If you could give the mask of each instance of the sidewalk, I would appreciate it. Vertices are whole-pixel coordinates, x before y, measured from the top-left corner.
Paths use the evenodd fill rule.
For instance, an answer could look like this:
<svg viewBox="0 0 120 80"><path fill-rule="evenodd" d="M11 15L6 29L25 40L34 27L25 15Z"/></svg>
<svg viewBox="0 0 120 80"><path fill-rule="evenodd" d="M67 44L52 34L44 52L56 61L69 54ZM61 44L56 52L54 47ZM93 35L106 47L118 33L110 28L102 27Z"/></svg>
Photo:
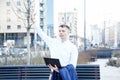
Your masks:
<svg viewBox="0 0 120 80"><path fill-rule="evenodd" d="M97 61L95 62L89 63L92 64L100 64L100 73L101 79L99 80L120 80L120 67L116 67L108 66L106 64L108 60L109 59L97 59Z"/></svg>

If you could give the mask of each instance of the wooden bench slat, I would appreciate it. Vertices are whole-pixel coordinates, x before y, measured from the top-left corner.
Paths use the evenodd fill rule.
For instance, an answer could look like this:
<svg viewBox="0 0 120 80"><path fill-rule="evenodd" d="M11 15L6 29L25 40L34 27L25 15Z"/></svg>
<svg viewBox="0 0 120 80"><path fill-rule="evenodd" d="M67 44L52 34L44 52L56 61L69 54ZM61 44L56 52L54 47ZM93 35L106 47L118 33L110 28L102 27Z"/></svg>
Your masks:
<svg viewBox="0 0 120 80"><path fill-rule="evenodd" d="M45 65L31 66L26 66L22 65L24 66L0 66L0 80L48 80L49 76L50 69L46 66ZM78 64L76 68L78 79L79 80L100 80L100 69L99 65L83 64L79 64L79 66Z"/></svg>

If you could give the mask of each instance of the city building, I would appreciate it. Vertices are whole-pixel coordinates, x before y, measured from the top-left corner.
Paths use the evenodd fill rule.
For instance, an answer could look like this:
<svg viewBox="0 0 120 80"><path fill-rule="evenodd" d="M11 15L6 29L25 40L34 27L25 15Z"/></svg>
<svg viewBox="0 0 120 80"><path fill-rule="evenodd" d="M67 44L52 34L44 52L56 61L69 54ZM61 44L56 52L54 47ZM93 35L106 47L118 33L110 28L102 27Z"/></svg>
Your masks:
<svg viewBox="0 0 120 80"><path fill-rule="evenodd" d="M53 0L46 0L46 6L47 12L46 17L47 31L48 36L53 37L54 36L54 32L53 21L54 16L53 13Z"/></svg>
<svg viewBox="0 0 120 80"><path fill-rule="evenodd" d="M0 21L0 45L4 46L4 42L5 43L9 41L12 41L14 44L14 46L19 47L26 47L27 45L27 31L28 25L27 27L28 22L27 21L28 10L30 7L30 11L29 15L30 19L29 21L31 22L29 22L31 27L30 28L30 45L32 46L34 43L34 27L32 27L32 20L35 14L34 13L35 4L35 0L2 0L0 3L0 10L1 8L0 13L1 16ZM40 15L40 27L45 31L47 31L46 20L46 0L40 0L40 5L39 3L40 9L39 13ZM28 7L28 2L26 1L31 1L30 5Z"/></svg>
<svg viewBox="0 0 120 80"><path fill-rule="evenodd" d="M70 35L70 39L73 43L77 45L77 13L75 12L60 12L58 15L58 25L64 24L68 24L66 25L70 26L71 31Z"/></svg>
<svg viewBox="0 0 120 80"><path fill-rule="evenodd" d="M82 19L82 20L81 22L81 18L84 18L83 17L83 16L81 17L82 12L81 11L81 6L79 6L78 2L80 1L78 0L54 0L54 5L53 3L54 7L53 11L54 17L54 32L58 37L58 26L61 24L68 24L66 25L70 26L71 30L70 39L74 44L76 44L77 47L81 46L81 42L79 42L83 40L80 40L80 37L84 37L82 36L83 34L82 29L83 31L83 25L82 25L84 20Z"/></svg>
<svg viewBox="0 0 120 80"><path fill-rule="evenodd" d="M91 37L90 41L91 43L91 47L95 47L93 48L99 47L99 46L102 42L102 32L100 28L99 29L98 25L91 25Z"/></svg>
<svg viewBox="0 0 120 80"><path fill-rule="evenodd" d="M115 38L114 43L114 47L116 48L120 48L120 22L117 22L114 28L115 29L114 34L114 40Z"/></svg>

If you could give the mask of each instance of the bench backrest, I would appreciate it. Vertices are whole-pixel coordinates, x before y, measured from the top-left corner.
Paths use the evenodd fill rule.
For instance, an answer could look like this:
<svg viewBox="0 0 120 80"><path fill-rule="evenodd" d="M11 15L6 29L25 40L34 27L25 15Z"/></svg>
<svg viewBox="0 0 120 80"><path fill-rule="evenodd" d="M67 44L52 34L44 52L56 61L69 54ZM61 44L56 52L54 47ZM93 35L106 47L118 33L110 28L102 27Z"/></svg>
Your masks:
<svg viewBox="0 0 120 80"><path fill-rule="evenodd" d="M38 66L0 66L0 80L48 80L49 76L50 69L44 65L40 65ZM100 70L99 65L79 64L76 69L77 71L78 80L100 80Z"/></svg>
<svg viewBox="0 0 120 80"><path fill-rule="evenodd" d="M77 75L79 80L100 80L100 66L98 65L93 65L89 64L91 65L87 64L79 64L81 65L77 65L76 72L77 70Z"/></svg>

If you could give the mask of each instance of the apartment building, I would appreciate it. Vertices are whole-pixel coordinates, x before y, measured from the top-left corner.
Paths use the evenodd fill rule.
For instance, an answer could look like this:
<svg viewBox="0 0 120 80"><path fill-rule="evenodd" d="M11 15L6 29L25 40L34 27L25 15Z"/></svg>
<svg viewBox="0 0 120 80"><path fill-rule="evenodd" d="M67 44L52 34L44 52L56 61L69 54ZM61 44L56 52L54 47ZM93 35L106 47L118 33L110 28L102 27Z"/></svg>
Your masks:
<svg viewBox="0 0 120 80"><path fill-rule="evenodd" d="M90 41L91 43L91 47L99 47L102 43L102 29L96 24L94 25L89 26L91 27L91 37Z"/></svg>
<svg viewBox="0 0 120 80"><path fill-rule="evenodd" d="M10 41L10 40L14 42L14 45L18 47L22 47L27 45L27 29L28 25L27 27L28 22L26 21L28 21L27 17L28 13L28 1L31 1L30 6L29 4L30 10L30 25L32 25L32 20L31 15L33 15L35 14L31 11L34 11L35 2L34 1L36 0L1 0L0 5L0 45L2 45L3 46L5 42ZM46 0L40 0L40 5L39 3L40 9L39 13L40 15L40 27L44 29L45 29L46 21L46 16L45 18L46 12L45 10L46 6ZM31 26L30 31L30 41L31 47L34 43L34 27Z"/></svg>
<svg viewBox="0 0 120 80"><path fill-rule="evenodd" d="M70 35L70 39L73 43L77 45L78 41L77 40L77 35L78 37L77 32L77 13L73 11L71 12L60 12L58 15L58 25L63 24L68 24L66 25L70 26L71 31Z"/></svg>

